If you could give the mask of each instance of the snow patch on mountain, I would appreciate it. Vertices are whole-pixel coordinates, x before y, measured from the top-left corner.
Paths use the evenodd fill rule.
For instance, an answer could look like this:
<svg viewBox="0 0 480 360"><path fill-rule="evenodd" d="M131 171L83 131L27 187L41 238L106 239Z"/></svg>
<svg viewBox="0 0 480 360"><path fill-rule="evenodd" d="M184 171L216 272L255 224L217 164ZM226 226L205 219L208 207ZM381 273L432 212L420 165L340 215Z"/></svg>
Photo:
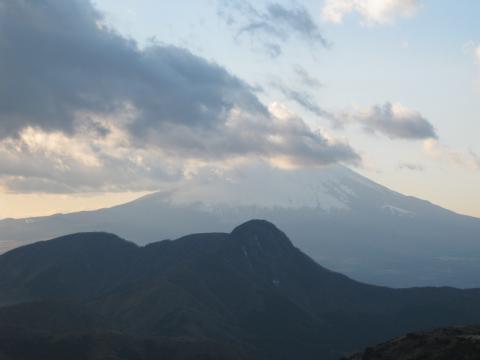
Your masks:
<svg viewBox="0 0 480 360"><path fill-rule="evenodd" d="M391 215L400 216L404 216L413 217L416 215L415 213L398 207L391 205L384 205L383 207L382 205L382 210L389 212Z"/></svg>
<svg viewBox="0 0 480 360"><path fill-rule="evenodd" d="M360 189L366 186L371 187L377 184L365 182L361 176L342 166L328 166L320 169L287 171L264 167L250 167L228 173L221 176L205 176L201 174L186 181L167 193L153 194L153 197L161 197L175 206L183 206L195 204L205 211L216 213L221 208L253 207L270 209L276 208L300 209L305 208L321 210L327 212L342 210L348 210L353 199L357 198Z"/></svg>

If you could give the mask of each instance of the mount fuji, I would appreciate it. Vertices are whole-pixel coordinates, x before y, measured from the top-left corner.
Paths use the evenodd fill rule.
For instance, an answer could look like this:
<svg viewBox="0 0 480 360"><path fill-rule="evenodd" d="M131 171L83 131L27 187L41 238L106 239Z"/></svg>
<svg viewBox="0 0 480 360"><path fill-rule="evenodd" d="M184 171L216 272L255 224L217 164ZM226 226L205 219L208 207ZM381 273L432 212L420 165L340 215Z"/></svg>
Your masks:
<svg viewBox="0 0 480 360"><path fill-rule="evenodd" d="M176 188L151 194L129 203L99 210L24 219L7 219L0 221L0 252L41 239L48 239L73 232L108 231L144 244L160 240L176 238L186 233L206 232L215 229L226 231L235 225L253 218L262 218L277 224L306 253L329 268L364 282L395 287L427 286L480 287L480 219L458 214L420 199L400 194L376 183L343 166L337 165L320 169L287 171L257 166L228 171L222 174L204 173L179 183Z"/></svg>

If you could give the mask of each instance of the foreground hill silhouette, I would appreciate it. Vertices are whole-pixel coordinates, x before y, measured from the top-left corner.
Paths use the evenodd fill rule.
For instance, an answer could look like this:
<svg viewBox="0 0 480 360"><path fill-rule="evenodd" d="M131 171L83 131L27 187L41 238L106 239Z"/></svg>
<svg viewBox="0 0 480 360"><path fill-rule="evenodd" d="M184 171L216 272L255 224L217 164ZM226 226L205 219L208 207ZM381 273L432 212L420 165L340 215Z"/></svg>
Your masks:
<svg viewBox="0 0 480 360"><path fill-rule="evenodd" d="M471 327L453 327L427 332L410 333L406 335L367 349L363 352L344 359L345 360L412 360L416 359L427 360L475 360L480 358L480 327L469 326Z"/></svg>
<svg viewBox="0 0 480 360"><path fill-rule="evenodd" d="M419 288L400 290L362 284L320 266L295 247L285 235L272 224L261 220L251 220L230 232L190 235L174 241L167 240L140 247L111 234L101 233L80 233L11 250L0 258L0 359L34 359L35 354L21 354L38 346L39 352L50 351L62 359L62 351L76 352L80 359L94 359L105 353L109 359L150 359L155 351L170 359L337 359L345 354L404 333L456 324L480 323L480 290L458 290L451 288Z"/></svg>

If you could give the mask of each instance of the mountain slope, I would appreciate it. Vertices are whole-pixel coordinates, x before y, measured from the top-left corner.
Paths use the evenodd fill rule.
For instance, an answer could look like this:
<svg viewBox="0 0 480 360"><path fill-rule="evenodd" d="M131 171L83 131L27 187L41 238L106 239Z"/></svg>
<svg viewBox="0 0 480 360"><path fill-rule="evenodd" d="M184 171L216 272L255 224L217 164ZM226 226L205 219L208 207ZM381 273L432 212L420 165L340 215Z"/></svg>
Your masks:
<svg viewBox="0 0 480 360"><path fill-rule="evenodd" d="M397 290L362 284L320 266L294 246L284 233L268 222L256 220L245 223L229 234L221 233L191 235L174 241L167 240L140 247L109 234L101 233L76 234L19 248L0 256L0 304L11 307L19 303L24 304L69 301L85 308L95 326L144 337L183 337L205 339L253 353L263 359L336 359L342 354L408 331L480 321L480 291L445 288L432 288ZM21 317L20 325L28 321Z"/></svg>
<svg viewBox="0 0 480 360"><path fill-rule="evenodd" d="M206 232L212 229L227 231L237 224L252 218L263 218L278 224L295 241L295 245L330 268L366 282L397 287L428 286L480 287L480 279L477 275L480 270L480 220L456 214L421 200L399 194L377 184L344 167L334 166L318 170L307 170L287 172L271 169L247 169L241 173L227 174L228 181L211 178L196 178L178 186L174 191L156 193L127 204L102 210L28 219L0 221L0 251L40 239L47 239L73 232L108 231L144 244L160 239L176 238L186 233Z"/></svg>

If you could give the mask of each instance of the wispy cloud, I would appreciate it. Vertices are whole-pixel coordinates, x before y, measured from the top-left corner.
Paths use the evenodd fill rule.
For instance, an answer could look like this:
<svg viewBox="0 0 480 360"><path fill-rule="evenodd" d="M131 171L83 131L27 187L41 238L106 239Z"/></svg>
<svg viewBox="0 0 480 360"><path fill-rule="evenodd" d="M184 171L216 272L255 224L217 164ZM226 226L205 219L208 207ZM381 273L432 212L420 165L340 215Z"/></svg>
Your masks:
<svg viewBox="0 0 480 360"><path fill-rule="evenodd" d="M410 17L417 13L421 6L422 0L326 0L322 12L322 16L325 21L339 24L343 22L346 15L350 13L356 13L361 16L363 24L370 25L379 25L391 23L398 17Z"/></svg>
<svg viewBox="0 0 480 360"><path fill-rule="evenodd" d="M293 69L297 77L301 84L309 88L313 89L317 89L323 86L321 81L317 78L308 72L306 69L299 65L295 65Z"/></svg>
<svg viewBox="0 0 480 360"><path fill-rule="evenodd" d="M333 115L319 105L309 91L305 90L297 90L290 87L286 85L279 81L272 81L270 85L279 91L287 99L296 103L306 110L314 114L319 117L328 119L332 120Z"/></svg>
<svg viewBox="0 0 480 360"><path fill-rule="evenodd" d="M425 167L423 165L419 164L404 162L403 162L398 165L399 169L413 171L419 172L423 172L425 169Z"/></svg>
<svg viewBox="0 0 480 360"><path fill-rule="evenodd" d="M472 40L471 40L467 42L462 46L462 47L465 54L470 57L473 57L476 63L480 64L480 44L479 44Z"/></svg>
<svg viewBox="0 0 480 360"><path fill-rule="evenodd" d="M331 120L334 116L321 106L320 106L315 98L315 93L323 86L319 79L318 79L301 66L297 65L293 67L294 77L292 81L290 81L288 85L281 79L277 77L270 81L270 86L281 93L286 99L295 103L303 108L319 117Z"/></svg>
<svg viewBox="0 0 480 360"><path fill-rule="evenodd" d="M328 42L324 37L310 12L304 6L297 4L290 7L286 7L279 3L271 3L264 9L259 9L255 7L247 0L220 0L219 14L226 22L230 26L234 29L236 38L240 38L246 35L259 42L264 51L273 57L279 56L282 52L282 46L292 37L296 37L301 39L311 46L315 46L319 45L324 47L328 46Z"/></svg>
<svg viewBox="0 0 480 360"><path fill-rule="evenodd" d="M443 144L438 141L434 139L425 140L423 145L425 153L434 159L441 161L473 171L477 171L480 170L480 156L472 150L466 151L462 151Z"/></svg>

